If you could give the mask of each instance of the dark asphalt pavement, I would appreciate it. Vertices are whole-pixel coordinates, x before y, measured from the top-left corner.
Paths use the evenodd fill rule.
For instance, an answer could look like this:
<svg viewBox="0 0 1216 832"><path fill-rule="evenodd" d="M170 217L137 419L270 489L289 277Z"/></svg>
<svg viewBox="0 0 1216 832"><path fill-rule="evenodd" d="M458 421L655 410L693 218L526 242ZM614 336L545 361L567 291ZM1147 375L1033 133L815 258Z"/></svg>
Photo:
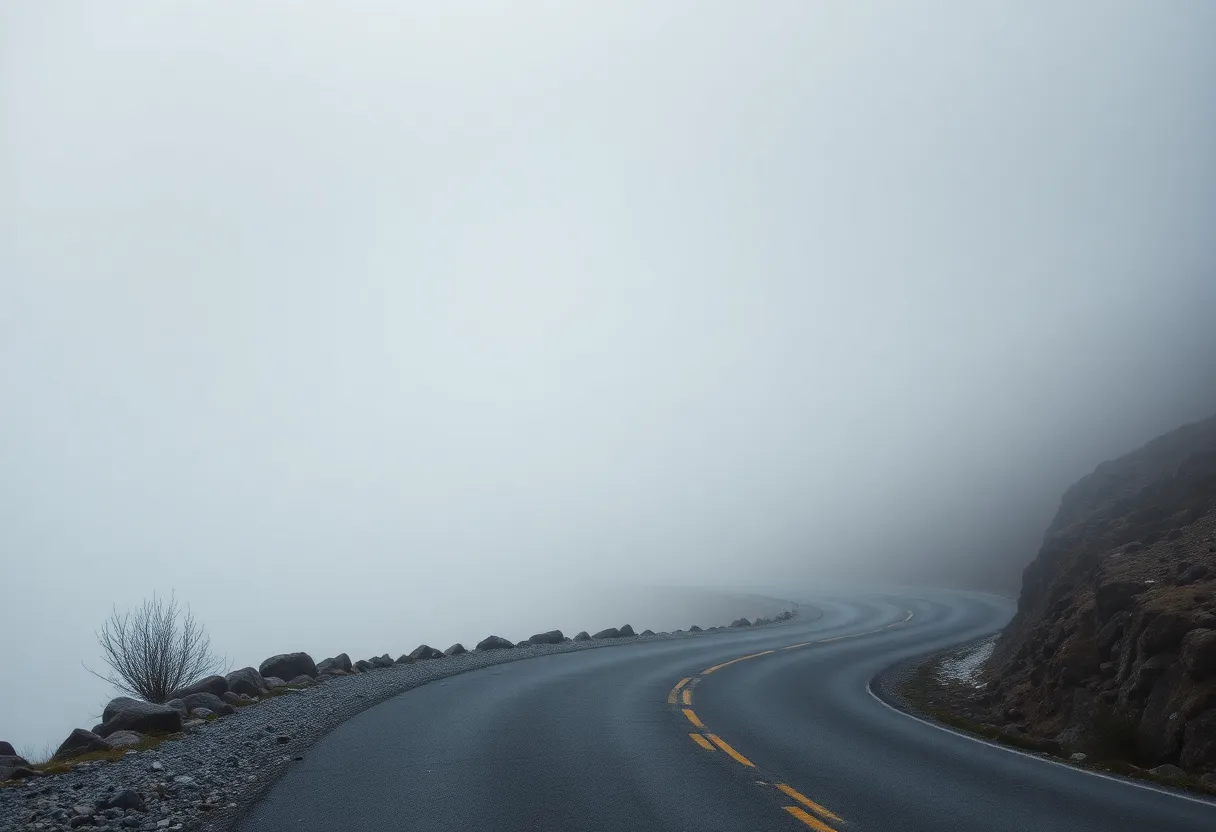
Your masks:
<svg viewBox="0 0 1216 832"><path fill-rule="evenodd" d="M902 659L994 631L1012 615L1011 603L989 596L944 591L806 599L824 611L822 618L781 627L552 655L484 668L419 687L361 713L321 739L244 819L243 831L374 830L533 832L681 830L708 832L809 829L950 832L957 830L1196 832L1216 829L1216 805L1095 775L981 743L931 726L890 709L868 693L867 683L878 671ZM672 687L688 677L692 715L705 726L696 728L679 702L669 704ZM754 657L705 673L712 666L757 653Z"/></svg>

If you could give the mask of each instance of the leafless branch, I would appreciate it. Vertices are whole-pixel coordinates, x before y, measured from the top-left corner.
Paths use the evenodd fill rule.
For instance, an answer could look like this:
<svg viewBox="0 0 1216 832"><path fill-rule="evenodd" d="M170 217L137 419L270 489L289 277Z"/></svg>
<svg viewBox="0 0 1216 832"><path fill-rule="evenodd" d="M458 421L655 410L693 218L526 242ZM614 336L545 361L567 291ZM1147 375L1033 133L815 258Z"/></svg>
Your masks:
<svg viewBox="0 0 1216 832"><path fill-rule="evenodd" d="M119 613L116 608L96 635L110 673L103 674L86 667L89 672L111 684L120 691L153 702L165 702L172 692L201 678L222 671L226 665L226 659L211 653L210 640L205 629L193 616L188 606L182 609L172 593L167 602L155 595L133 612Z"/></svg>

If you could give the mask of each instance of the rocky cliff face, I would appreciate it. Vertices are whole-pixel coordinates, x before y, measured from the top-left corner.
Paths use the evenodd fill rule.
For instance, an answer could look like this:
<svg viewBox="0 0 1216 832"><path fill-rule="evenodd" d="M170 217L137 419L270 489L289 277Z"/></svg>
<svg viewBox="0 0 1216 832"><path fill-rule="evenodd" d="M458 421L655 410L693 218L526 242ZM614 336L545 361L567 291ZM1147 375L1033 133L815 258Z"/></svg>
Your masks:
<svg viewBox="0 0 1216 832"><path fill-rule="evenodd" d="M1003 722L1031 734L1060 741L1061 745L1146 766L1174 764L1194 773L1216 771L1216 421L1215 417L1165 434L1131 454L1103 464L1067 491L1036 559L1025 570L1017 615L1001 638L987 668L988 700Z"/></svg>

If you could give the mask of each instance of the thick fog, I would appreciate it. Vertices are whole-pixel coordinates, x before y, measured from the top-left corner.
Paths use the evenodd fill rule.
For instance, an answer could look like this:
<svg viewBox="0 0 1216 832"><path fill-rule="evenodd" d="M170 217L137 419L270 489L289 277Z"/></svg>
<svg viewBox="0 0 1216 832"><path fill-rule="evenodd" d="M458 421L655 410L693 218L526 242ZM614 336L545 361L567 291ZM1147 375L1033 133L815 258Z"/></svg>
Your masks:
<svg viewBox="0 0 1216 832"><path fill-rule="evenodd" d="M552 628L677 627L731 612L727 600L635 587L780 587L801 593L841 579L967 585L1013 593L1064 488L1099 462L1216 409L1216 4L1209 2L770 2L445 3L19 3L0 9L0 583L7 637L0 639L0 736L32 751L92 722L110 691L80 666L100 664L92 633L112 609L175 590L237 667L289 649L361 656Z"/></svg>

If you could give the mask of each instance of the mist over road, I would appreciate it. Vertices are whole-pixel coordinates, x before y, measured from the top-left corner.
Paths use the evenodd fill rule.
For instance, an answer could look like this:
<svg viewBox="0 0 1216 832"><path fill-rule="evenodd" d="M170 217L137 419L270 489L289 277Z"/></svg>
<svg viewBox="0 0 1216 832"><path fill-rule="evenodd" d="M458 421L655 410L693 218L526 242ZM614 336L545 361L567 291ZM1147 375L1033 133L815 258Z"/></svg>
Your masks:
<svg viewBox="0 0 1216 832"><path fill-rule="evenodd" d="M241 830L380 830L393 827L438 830L740 830L964 830L1102 832L1125 829L1189 832L1216 824L1216 805L1057 765L941 730L897 712L870 695L867 686L874 673L904 658L992 631L1009 620L1013 604L993 596L949 591L816 598L823 617L763 631L724 633L715 638L638 645L543 657L479 670L420 687L358 715L321 740L245 818Z"/></svg>

